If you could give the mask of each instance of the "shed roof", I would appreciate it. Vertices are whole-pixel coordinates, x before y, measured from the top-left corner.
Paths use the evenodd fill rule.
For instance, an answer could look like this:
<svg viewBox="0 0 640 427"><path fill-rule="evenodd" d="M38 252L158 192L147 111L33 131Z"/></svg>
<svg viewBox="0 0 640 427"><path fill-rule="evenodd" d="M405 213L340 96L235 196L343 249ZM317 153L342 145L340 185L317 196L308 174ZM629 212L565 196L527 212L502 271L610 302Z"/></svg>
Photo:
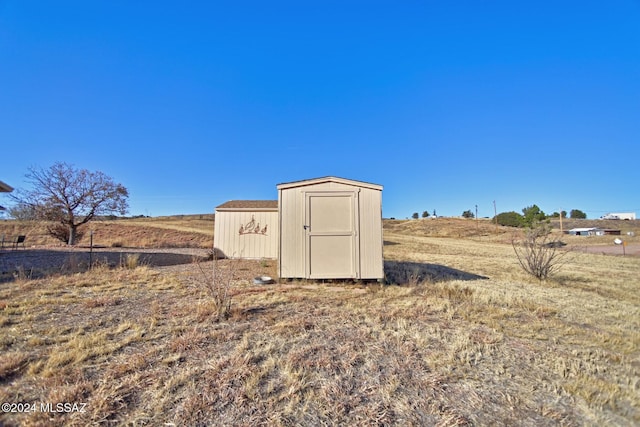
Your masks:
<svg viewBox="0 0 640 427"><path fill-rule="evenodd" d="M278 207L278 200L232 200L224 203L216 207L216 211L254 211L258 210L267 211L277 211Z"/></svg>
<svg viewBox="0 0 640 427"><path fill-rule="evenodd" d="M333 176L326 176L317 178L278 184L277 187L278 190L283 189L318 184L326 182L335 182L344 184L349 185L353 185L382 191L383 186L377 184L354 180L337 177Z"/></svg>
<svg viewBox="0 0 640 427"><path fill-rule="evenodd" d="M1 181L0 182L0 192L9 192L13 191L13 188L7 184Z"/></svg>
<svg viewBox="0 0 640 427"><path fill-rule="evenodd" d="M574 228L569 230L569 232L579 232L598 231L604 231L603 229L596 227L585 227L583 228Z"/></svg>

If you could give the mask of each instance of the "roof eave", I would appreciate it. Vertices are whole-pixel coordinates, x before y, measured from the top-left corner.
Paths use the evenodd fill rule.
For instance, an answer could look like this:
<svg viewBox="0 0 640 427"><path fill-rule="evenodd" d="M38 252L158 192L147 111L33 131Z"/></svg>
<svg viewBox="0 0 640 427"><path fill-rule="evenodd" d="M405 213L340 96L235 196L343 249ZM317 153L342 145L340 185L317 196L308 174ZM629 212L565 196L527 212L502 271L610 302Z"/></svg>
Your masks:
<svg viewBox="0 0 640 427"><path fill-rule="evenodd" d="M261 207L263 208L216 208L215 210L218 212L223 212L227 211L232 212L244 211L253 212L258 212L262 211L267 212L277 212L278 208L277 207L273 208L267 208Z"/></svg>
<svg viewBox="0 0 640 427"><path fill-rule="evenodd" d="M318 184L326 182L333 182L340 183L348 185L354 185L366 188L382 191L383 187L382 185L361 181L337 177L335 176L325 176L327 177L322 177L310 179L278 184L277 187L278 190L310 185Z"/></svg>
<svg viewBox="0 0 640 427"><path fill-rule="evenodd" d="M0 192L11 192L15 189L14 188L5 183L1 181L0 182Z"/></svg>
<svg viewBox="0 0 640 427"><path fill-rule="evenodd" d="M215 211L278 211L278 200L230 200L215 207Z"/></svg>

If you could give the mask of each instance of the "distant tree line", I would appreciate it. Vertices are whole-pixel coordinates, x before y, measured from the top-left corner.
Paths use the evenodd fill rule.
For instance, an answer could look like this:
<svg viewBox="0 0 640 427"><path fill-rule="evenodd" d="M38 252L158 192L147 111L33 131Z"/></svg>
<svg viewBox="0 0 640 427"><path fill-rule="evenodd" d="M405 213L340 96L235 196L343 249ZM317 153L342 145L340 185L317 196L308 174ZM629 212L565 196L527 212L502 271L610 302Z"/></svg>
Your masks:
<svg viewBox="0 0 640 427"><path fill-rule="evenodd" d="M425 211L427 210L423 211L421 217L423 218L427 218L432 215L427 211ZM413 219L419 219L420 217L420 216L418 212L414 212L411 217ZM433 212L433 216L436 217L436 211L434 208Z"/></svg>
<svg viewBox="0 0 640 427"><path fill-rule="evenodd" d="M547 221L547 222L552 218L558 218L562 215L563 218L567 218L567 211L555 212L550 215L545 214L536 204L522 208L522 214L513 211L500 213L493 219L500 225L514 227L532 227L539 223ZM574 209L570 211L569 218L574 219L586 219L587 217L586 213L578 209Z"/></svg>

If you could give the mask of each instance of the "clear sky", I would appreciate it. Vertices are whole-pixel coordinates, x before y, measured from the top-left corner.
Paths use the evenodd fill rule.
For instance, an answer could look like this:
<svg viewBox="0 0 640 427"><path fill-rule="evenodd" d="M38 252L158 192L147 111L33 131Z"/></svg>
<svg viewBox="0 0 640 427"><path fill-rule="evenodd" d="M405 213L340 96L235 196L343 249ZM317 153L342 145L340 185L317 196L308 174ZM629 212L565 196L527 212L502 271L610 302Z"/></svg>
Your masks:
<svg viewBox="0 0 640 427"><path fill-rule="evenodd" d="M58 160L107 174L130 189L130 215L162 215L212 212L215 206L231 199L276 199L278 183L330 175L383 184L383 216L404 218L425 210L452 217L478 205L479 216L493 216L493 200L499 212L521 209L535 203L547 213L581 208L591 219L608 212L640 210L640 1L345 1L56 1L0 0L0 179L15 188L26 187L24 176L30 166L48 167Z"/></svg>

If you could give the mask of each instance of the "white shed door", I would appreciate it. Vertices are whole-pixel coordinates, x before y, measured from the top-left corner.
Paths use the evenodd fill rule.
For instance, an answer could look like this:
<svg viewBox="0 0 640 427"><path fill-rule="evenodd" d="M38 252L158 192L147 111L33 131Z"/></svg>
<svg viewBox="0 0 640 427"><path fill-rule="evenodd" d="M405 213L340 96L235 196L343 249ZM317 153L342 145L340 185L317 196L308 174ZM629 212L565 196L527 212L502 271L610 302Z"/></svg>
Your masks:
<svg viewBox="0 0 640 427"><path fill-rule="evenodd" d="M305 199L305 235L306 239L305 250L306 277L312 279L351 278L359 278L359 272L357 259L358 253L357 239L358 229L357 224L358 212L357 193L351 192L307 192Z"/></svg>

